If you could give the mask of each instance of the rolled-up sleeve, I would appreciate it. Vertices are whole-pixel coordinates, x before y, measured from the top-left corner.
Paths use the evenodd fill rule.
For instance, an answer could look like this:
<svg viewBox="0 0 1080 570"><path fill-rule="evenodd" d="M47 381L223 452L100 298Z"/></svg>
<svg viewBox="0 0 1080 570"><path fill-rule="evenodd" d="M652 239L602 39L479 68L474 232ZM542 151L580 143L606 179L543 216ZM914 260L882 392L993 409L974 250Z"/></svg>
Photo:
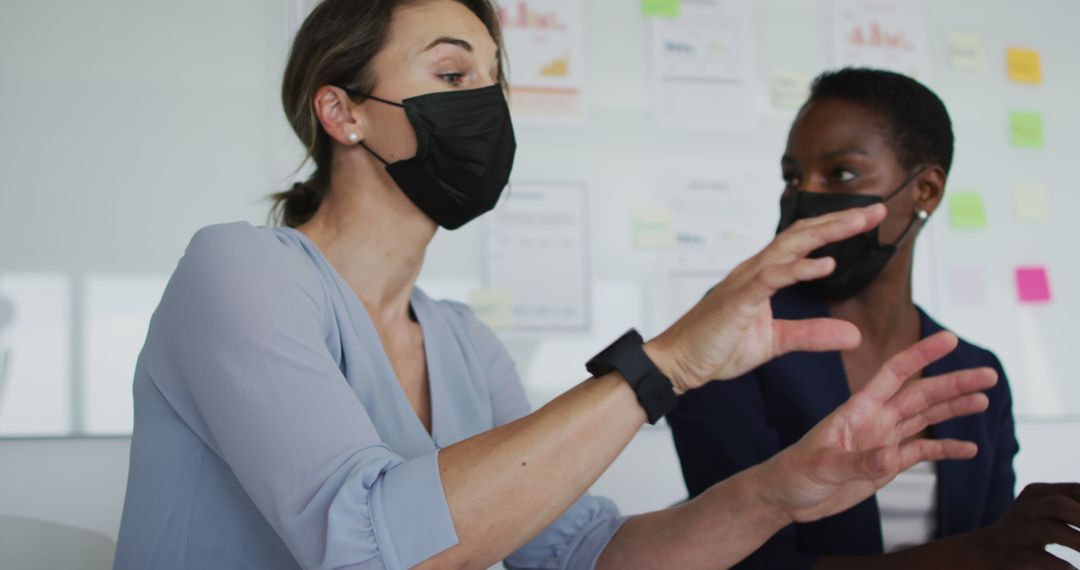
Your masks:
<svg viewBox="0 0 1080 570"><path fill-rule="evenodd" d="M612 500L587 494L580 498L552 524L504 561L505 566L514 570L536 569L581 570L594 568L599 556L625 521ZM496 426L524 417L531 410L523 387L510 356L492 331L476 319L466 307L460 306L460 310L467 321L479 357L484 364L485 377L490 391Z"/></svg>
<svg viewBox="0 0 1080 570"><path fill-rule="evenodd" d="M152 320L146 356L153 385L166 397L195 433L227 464L249 497L304 568L408 568L458 542L441 483L436 452L406 461L383 444L366 410L348 384L327 344L328 326L325 294L302 258L282 254L274 235L248 227L216 226L197 233L179 265Z"/></svg>

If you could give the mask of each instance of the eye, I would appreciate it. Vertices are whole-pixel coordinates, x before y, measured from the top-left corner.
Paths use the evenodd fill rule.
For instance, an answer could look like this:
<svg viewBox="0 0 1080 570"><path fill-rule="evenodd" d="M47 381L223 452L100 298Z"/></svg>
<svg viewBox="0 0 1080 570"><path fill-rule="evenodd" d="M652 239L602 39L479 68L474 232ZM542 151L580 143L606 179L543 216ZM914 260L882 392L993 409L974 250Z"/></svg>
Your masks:
<svg viewBox="0 0 1080 570"><path fill-rule="evenodd" d="M452 86L456 87L461 85L464 78L465 73L456 72L438 73L438 77L448 84Z"/></svg>
<svg viewBox="0 0 1080 570"><path fill-rule="evenodd" d="M845 168L837 168L833 170L833 178L843 183L851 182L857 177L857 173L855 171Z"/></svg>
<svg viewBox="0 0 1080 570"><path fill-rule="evenodd" d="M798 188L802 184L802 180L798 175L791 173L783 173L783 180L787 188Z"/></svg>

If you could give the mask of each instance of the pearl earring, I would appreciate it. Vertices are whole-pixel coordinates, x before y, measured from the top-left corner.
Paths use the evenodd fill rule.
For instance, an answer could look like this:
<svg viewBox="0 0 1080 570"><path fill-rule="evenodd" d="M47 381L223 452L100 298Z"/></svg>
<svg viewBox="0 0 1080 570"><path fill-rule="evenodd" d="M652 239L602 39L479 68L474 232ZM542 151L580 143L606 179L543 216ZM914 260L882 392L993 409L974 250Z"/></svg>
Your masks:
<svg viewBox="0 0 1080 570"><path fill-rule="evenodd" d="M920 220L924 221L928 219L929 215L927 211L920 209L918 210L917 211L917 216Z"/></svg>
<svg viewBox="0 0 1080 570"><path fill-rule="evenodd" d="M357 143L359 140L359 136L358 134L354 132L350 132L347 136L348 141L351 143Z"/></svg>

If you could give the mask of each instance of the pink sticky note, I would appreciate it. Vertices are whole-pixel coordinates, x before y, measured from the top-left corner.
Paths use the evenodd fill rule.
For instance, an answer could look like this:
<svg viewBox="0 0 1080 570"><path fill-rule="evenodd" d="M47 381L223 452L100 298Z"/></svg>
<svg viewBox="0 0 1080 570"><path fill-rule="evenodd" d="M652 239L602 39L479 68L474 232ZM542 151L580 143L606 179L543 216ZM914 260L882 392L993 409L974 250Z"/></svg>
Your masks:
<svg viewBox="0 0 1080 570"><path fill-rule="evenodd" d="M1016 268L1016 282L1019 301L1023 303L1045 303L1051 301L1051 294L1048 275L1046 268L1041 266L1029 266Z"/></svg>

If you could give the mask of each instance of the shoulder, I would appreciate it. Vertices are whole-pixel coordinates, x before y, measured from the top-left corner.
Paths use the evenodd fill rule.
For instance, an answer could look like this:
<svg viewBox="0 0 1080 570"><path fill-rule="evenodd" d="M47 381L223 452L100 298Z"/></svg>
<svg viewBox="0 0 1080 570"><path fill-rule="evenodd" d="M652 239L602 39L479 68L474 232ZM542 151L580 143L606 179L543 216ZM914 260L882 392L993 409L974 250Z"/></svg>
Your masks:
<svg viewBox="0 0 1080 570"><path fill-rule="evenodd" d="M284 230L266 227L255 227L244 221L206 226L194 234L185 251L181 263L207 269L221 269L232 273L239 270L282 271L294 269L297 264L308 265L303 262L307 259L297 238L291 236Z"/></svg>
<svg viewBox="0 0 1080 570"><path fill-rule="evenodd" d="M168 284L159 309L165 314L188 313L201 315L206 319L216 321L237 316L261 322L275 315L299 311L309 312L313 308L324 304L322 285L309 257L295 237L274 228L256 227L244 222L208 226L199 230L193 235Z"/></svg>

